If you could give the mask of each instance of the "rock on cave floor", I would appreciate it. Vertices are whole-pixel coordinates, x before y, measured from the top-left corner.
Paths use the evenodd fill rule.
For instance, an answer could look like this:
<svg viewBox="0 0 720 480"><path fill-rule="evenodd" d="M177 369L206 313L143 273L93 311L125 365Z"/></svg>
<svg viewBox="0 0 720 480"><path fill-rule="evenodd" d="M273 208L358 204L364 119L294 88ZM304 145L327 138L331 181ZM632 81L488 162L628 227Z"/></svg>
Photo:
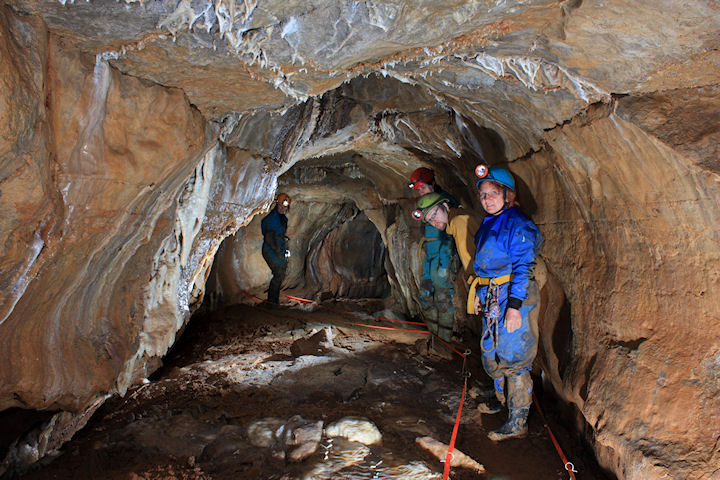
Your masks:
<svg viewBox="0 0 720 480"><path fill-rule="evenodd" d="M26 475L26 479L268 479L286 480L404 478L441 480L443 464L416 444L415 438L429 436L445 444L449 443L462 389L462 360L456 355L451 361L434 355L421 356L414 344L423 334L377 330L347 325L351 317L323 310L311 312L298 309L237 306L195 317L165 361L165 366L146 384L132 388L123 398L110 398L82 431L63 447L61 455L45 466ZM485 476L469 469L453 468L450 477L457 480L479 478L525 480L569 478L534 407L531 413L529 438L495 444L486 439L486 432L501 425L506 414L482 415L476 410L478 385L465 400L456 448L485 466ZM300 415L304 422L323 420L324 425L347 416L366 417L382 432L382 444L368 446L337 440L331 445L324 435L316 451L300 461L288 461L289 439L268 439L268 446L254 446L259 440L249 438L248 426L260 419L275 418L277 422L297 422ZM332 342L311 353L290 347L295 341L331 325ZM579 467L581 479L599 479L603 476Z"/></svg>

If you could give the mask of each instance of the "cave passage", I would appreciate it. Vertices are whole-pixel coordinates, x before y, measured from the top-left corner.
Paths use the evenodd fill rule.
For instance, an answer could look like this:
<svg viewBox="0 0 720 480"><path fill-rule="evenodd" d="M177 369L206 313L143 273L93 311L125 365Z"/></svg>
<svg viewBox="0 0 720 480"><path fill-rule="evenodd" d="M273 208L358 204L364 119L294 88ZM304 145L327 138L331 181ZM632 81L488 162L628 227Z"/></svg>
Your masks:
<svg viewBox="0 0 720 480"><path fill-rule="evenodd" d="M353 159L343 160L324 158L300 162L279 178L278 192L289 193L293 201L288 214L287 238L290 255L282 291L300 297L322 300L364 298L388 299L391 295L387 266L392 270L385 241L374 221L385 221L376 211L372 221L354 199L372 192L372 185ZM270 271L261 255L262 239L260 225L267 212L260 212L248 225L224 240L218 250L207 283L207 299L215 305L221 302L228 304L251 301L249 295L265 298L270 276Z"/></svg>
<svg viewBox="0 0 720 480"><path fill-rule="evenodd" d="M0 475L26 472L36 478L95 472L97 478L261 478L285 480L310 476L412 478L438 474L438 464L415 445L419 435L445 443L458 388L457 359L432 358L416 332L368 332L346 321L357 316L365 323L419 319L423 230L410 216L417 198L407 181L419 166L434 170L438 184L479 220L484 215L475 188L477 163L507 167L516 179L519 205L544 235L535 273L540 288L538 353L532 374L546 410L572 433L558 433L583 479L603 471L622 479L716 479L720 473L720 305L720 10L714 1L626 0L366 1L148 0L0 0L0 363ZM532 409L530 438L515 444L522 453L520 461L482 439L495 418L473 415L476 398L470 395L458 446L499 478L565 478ZM251 299L264 299L270 273L260 253L260 221L280 191L295 199L289 215L290 264L282 290L318 303L285 302L276 312ZM328 426L347 415L367 416L387 441L369 445L328 444L316 425ZM467 279L456 279L455 320L464 344L477 346L478 318L463 314ZM482 368L472 359L473 378L482 394ZM574 448L589 444L599 469ZM349 313L312 310L319 304Z"/></svg>

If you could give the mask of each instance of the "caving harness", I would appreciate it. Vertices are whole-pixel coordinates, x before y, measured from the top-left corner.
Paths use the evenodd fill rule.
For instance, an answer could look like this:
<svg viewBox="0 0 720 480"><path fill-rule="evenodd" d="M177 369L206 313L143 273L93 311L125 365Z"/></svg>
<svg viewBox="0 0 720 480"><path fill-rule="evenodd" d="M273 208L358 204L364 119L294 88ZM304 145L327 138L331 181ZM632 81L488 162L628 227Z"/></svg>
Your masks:
<svg viewBox="0 0 720 480"><path fill-rule="evenodd" d="M514 274L510 274L492 278L476 277L470 277L468 280L469 288L467 304L467 312L473 315L474 311L475 299L478 286L488 286L485 296L482 309L483 315L486 320L481 339L481 348L483 352L489 352L495 350L497 346L498 332L498 326L502 313L499 303L499 287L509 282L514 278ZM487 338L491 338L492 342L492 348L488 349L484 349L483 342Z"/></svg>

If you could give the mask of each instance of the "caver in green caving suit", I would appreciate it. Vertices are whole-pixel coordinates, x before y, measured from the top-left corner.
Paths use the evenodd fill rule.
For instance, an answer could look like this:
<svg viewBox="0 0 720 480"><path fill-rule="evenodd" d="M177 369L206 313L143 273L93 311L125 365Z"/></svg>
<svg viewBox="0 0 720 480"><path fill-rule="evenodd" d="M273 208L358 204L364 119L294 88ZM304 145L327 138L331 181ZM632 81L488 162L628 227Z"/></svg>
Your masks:
<svg viewBox="0 0 720 480"><path fill-rule="evenodd" d="M424 242L425 256L423 261L419 292L419 300L423 309L422 316L425 323L430 331L446 341L451 339L453 332L455 312L453 304L454 286L458 268L458 262L453 237L429 224L424 224ZM458 203L453 196L436 186L434 180L434 174L431 169L419 168L412 173L410 187L422 194L423 189L436 192L447 198L449 206L453 208L458 207Z"/></svg>
<svg viewBox="0 0 720 480"><path fill-rule="evenodd" d="M487 435L494 440L525 436L527 429L526 423L531 401L532 385L530 370L538 347L537 305L539 298L538 288L534 278L534 272L538 250L543 238L535 224L513 205L515 184L511 174L505 169L493 167L487 177L480 180L477 185L483 206L488 213L475 236L477 248L473 267L477 278L471 288L475 290L476 304L481 305L483 332L481 340L482 362L487 373L493 379L496 393L499 400L507 403L509 414L508 421L499 429ZM482 186L486 181L492 184Z"/></svg>

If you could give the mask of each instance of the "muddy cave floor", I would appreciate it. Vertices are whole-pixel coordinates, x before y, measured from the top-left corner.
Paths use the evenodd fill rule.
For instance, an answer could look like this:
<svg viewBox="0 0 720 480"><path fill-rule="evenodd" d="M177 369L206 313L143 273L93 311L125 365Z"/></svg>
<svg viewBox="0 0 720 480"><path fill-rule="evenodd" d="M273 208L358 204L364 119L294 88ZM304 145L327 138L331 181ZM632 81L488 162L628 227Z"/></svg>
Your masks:
<svg viewBox="0 0 720 480"><path fill-rule="evenodd" d="M416 444L415 439L424 435L449 444L462 389L462 360L457 354L450 360L437 355L421 355L415 342L428 336L416 333L379 330L347 325L356 318L325 310L236 306L196 316L149 383L132 388L123 398L110 398L52 462L22 477L26 479L271 479L286 480L305 479L442 478L443 464ZM495 444L487 439L486 433L502 424L507 414L483 415L475 409L487 387L478 386L479 379L471 378L455 447L486 467L484 476L468 469L452 468L450 477L457 480L476 478L525 480L569 478L534 406L530 413L528 438ZM254 447L248 439L248 424L259 419L275 416L286 421L295 415L328 423L347 416L366 417L382 432L382 444L369 446L370 455L344 460L338 442L331 448L324 436L317 452L299 462L290 462L277 452L283 447ZM334 348L321 354L294 356L289 348L295 340L331 325ZM583 452L560 426L550 423L577 469L579 479L605 479ZM396 474L400 465L421 466L413 476Z"/></svg>

